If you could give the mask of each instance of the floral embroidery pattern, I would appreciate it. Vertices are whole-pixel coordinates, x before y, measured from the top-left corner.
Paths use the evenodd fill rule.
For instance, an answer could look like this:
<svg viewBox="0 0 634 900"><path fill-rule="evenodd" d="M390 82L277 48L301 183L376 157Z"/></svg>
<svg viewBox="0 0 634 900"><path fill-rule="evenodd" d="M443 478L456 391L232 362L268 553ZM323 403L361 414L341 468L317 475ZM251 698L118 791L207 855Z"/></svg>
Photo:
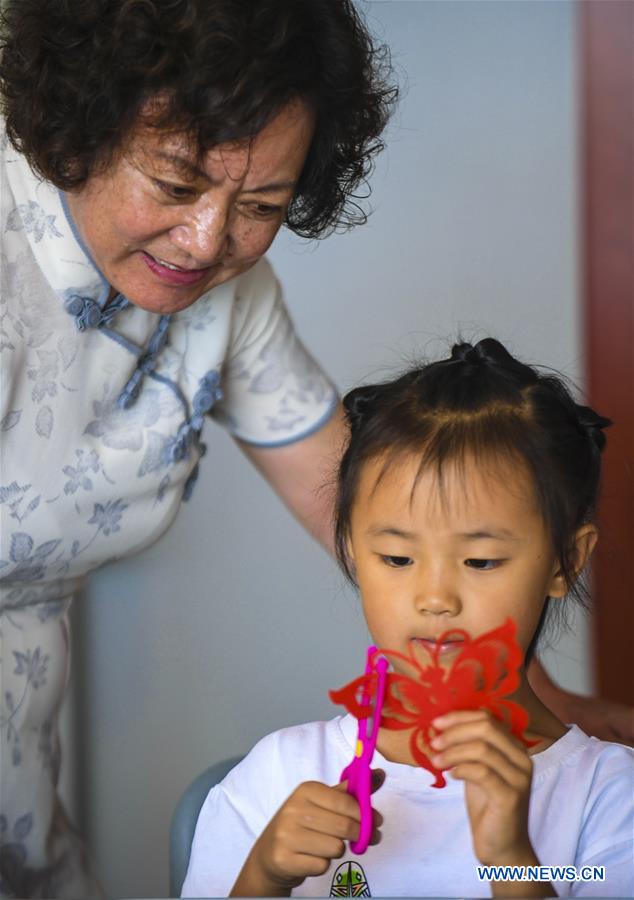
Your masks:
<svg viewBox="0 0 634 900"><path fill-rule="evenodd" d="M42 763L43 768L56 771L60 762L59 744L54 738L53 722L49 718L40 726L40 735L38 743L38 756Z"/></svg>
<svg viewBox="0 0 634 900"><path fill-rule="evenodd" d="M108 501L104 506L100 503L95 503L92 518L88 519L88 523L98 525L98 532L101 531L107 536L120 530L120 523L124 510L128 508L128 504L124 503L122 499L118 499L114 501Z"/></svg>
<svg viewBox="0 0 634 900"><path fill-rule="evenodd" d="M196 303L182 312L179 317L182 323L192 330L197 331L206 331L211 323L216 320L216 316L213 311L213 306L208 297L204 297Z"/></svg>
<svg viewBox="0 0 634 900"><path fill-rule="evenodd" d="M240 378L248 377L250 381L248 390L252 393L265 394L279 392L281 388L285 388L278 401L276 414L266 416L268 430L272 432L296 432L307 419L302 409L325 402L331 390L321 371L312 358L302 353L297 339L292 333L290 323L287 328L277 333L262 349L258 358L265 365L254 375L243 369L237 369L236 376Z"/></svg>
<svg viewBox="0 0 634 900"><path fill-rule="evenodd" d="M23 277L23 272L28 269L28 253L19 253L15 260L10 260L3 254L0 260L3 282L2 298L3 302L3 310L1 318L4 340L10 344L10 349L15 349L14 342L25 342L29 348L38 348L53 335L53 328L50 320L54 310L42 310L38 302L36 293L30 280ZM10 297L16 301L10 308L6 302L6 297ZM13 330L12 336L7 330L8 325Z"/></svg>
<svg viewBox="0 0 634 900"><path fill-rule="evenodd" d="M63 853L55 865L38 868L28 866L28 838L32 837L34 821L32 812L28 812L18 817L10 829L6 815L0 816L0 894L7 897L16 896L22 897L39 896L53 897L61 895L65 885L69 883L72 876L72 865L71 856L68 850ZM80 893L87 895L88 890L84 884L84 889Z"/></svg>
<svg viewBox="0 0 634 900"><path fill-rule="evenodd" d="M6 504L11 511L9 515L20 523L30 515L39 505L41 498L39 494L30 501L23 511L22 504L31 487L31 484L23 485L19 485L14 481L10 485L4 486L0 486L0 505Z"/></svg>
<svg viewBox="0 0 634 900"><path fill-rule="evenodd" d="M14 650L13 653L17 664L13 673L19 675L26 674L27 685L31 685L34 689L37 689L46 683L46 672L49 660L49 655L42 655L39 646L32 652L28 649L25 654Z"/></svg>
<svg viewBox="0 0 634 900"><path fill-rule="evenodd" d="M0 728L6 728L6 738L11 747L12 766L19 766L22 758L20 736L14 722L24 703L30 688L36 690L45 685L48 665L50 658L48 654L43 654L39 646L32 651L28 650L24 653L17 651L12 651L16 663L13 674L19 676L24 676L24 681L21 696L16 702L12 691L6 690L4 694L4 700L8 715L0 715Z"/></svg>
<svg viewBox="0 0 634 900"><path fill-rule="evenodd" d="M36 201L29 201L28 204L22 204L12 211L7 218L6 231L18 231L23 228L28 233L32 233L36 243L41 241L45 236L52 237L63 237L62 233L55 226L56 215L47 215L44 209Z"/></svg>
<svg viewBox="0 0 634 900"><path fill-rule="evenodd" d="M146 449L142 460L137 471L137 476L142 477L149 473L157 472L161 469L170 465L171 461L171 449L175 441L175 437L167 437L155 431L149 431L146 436Z"/></svg>
<svg viewBox="0 0 634 900"><path fill-rule="evenodd" d="M6 312L5 314L0 315L0 352L6 349L11 350L15 350L15 345L11 343L10 337L8 333L4 327L3 320L6 316Z"/></svg>
<svg viewBox="0 0 634 900"><path fill-rule="evenodd" d="M32 392L32 399L36 402L41 402L46 396L55 397L57 393L57 385L56 380L59 373L58 356L56 351L37 350L37 355L40 361L40 365L29 369L27 373L30 380L35 382Z"/></svg>
<svg viewBox="0 0 634 900"><path fill-rule="evenodd" d="M18 424L22 414L22 410L10 410L3 418L0 422L0 431L9 431Z"/></svg>
<svg viewBox="0 0 634 900"><path fill-rule="evenodd" d="M42 579L45 575L46 560L60 544L61 540L57 539L44 542L34 550L34 542L30 535L21 532L12 534L9 556L9 560L0 560L0 570L14 562L15 568L7 575L0 575L0 581L4 586L18 582L30 582Z"/></svg>
<svg viewBox="0 0 634 900"><path fill-rule="evenodd" d="M3 596L0 612L10 620L13 611L30 607L36 609L37 620L42 623L61 618L70 606L70 598L67 592L67 586L62 581L56 580L46 584L28 585L18 584L11 587ZM3 632L0 627L0 638Z"/></svg>
<svg viewBox="0 0 634 900"><path fill-rule="evenodd" d="M108 385L104 389L104 398L100 401L93 401L93 410L96 418L87 425L84 433L100 438L105 446L115 449L124 449L139 451L143 446L146 429L154 425L164 416L171 416L181 409L178 399L170 392L160 392L155 388L148 388L143 391L136 404L129 409L121 409L117 404L116 397L110 396Z"/></svg>
<svg viewBox="0 0 634 900"><path fill-rule="evenodd" d="M77 457L77 463L75 467L68 465L63 467L62 471L67 475L69 480L64 484L64 494L74 494L80 487L88 491L93 490L93 482L88 474L89 472L98 473L100 469L99 454L94 450L87 451L82 449L77 449L75 453Z"/></svg>

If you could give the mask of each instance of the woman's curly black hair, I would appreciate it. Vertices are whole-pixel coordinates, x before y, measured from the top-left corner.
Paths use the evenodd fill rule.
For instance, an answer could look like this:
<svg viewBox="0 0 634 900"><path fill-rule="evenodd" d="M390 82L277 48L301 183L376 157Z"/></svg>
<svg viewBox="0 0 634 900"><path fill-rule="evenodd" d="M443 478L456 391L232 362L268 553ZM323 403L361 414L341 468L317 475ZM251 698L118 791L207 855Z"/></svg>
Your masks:
<svg viewBox="0 0 634 900"><path fill-rule="evenodd" d="M316 117L316 132L285 224L300 236L313 238L366 221L366 215L357 201L372 167L373 158L383 147L381 135L397 96L387 47L374 44L351 0L4 0L0 46L0 91L9 141L27 158L33 170L63 190L77 190L96 172L107 168L130 134L148 100L159 96L164 102L152 124L162 129L185 132L194 139L200 155L219 143L252 138L290 101L299 98L311 105Z"/></svg>

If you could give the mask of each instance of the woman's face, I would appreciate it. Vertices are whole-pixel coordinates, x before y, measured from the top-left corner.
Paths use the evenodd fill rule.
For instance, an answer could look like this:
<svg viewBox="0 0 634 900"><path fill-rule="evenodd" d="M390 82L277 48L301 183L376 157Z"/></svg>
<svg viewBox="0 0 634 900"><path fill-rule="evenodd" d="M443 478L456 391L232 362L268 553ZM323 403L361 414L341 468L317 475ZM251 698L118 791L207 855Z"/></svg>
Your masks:
<svg viewBox="0 0 634 900"><path fill-rule="evenodd" d="M314 118L309 108L299 100L286 106L250 143L222 144L210 150L199 162L194 144L182 135L166 133L139 123L122 153L103 174L93 175L80 190L69 195L69 207L81 235L95 262L115 292L121 292L133 303L154 313L174 313L191 305L205 292L250 268L267 250L283 222L307 156L314 129Z"/></svg>

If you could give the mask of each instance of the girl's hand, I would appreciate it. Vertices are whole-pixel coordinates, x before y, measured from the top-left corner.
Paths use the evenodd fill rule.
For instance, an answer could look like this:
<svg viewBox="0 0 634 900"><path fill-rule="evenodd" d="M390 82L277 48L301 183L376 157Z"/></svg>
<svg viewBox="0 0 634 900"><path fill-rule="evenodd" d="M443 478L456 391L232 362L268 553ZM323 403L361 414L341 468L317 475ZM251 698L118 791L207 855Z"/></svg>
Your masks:
<svg viewBox="0 0 634 900"><path fill-rule="evenodd" d="M345 842L355 840L359 835L360 813L356 799L347 793L345 782L335 786L328 786L318 782L304 782L293 792L271 820L253 847L231 892L231 896L289 896L292 889L302 883L306 877L322 875L327 870L332 859L340 858L345 852ZM376 844L381 839L378 830L383 821L380 813L373 809L373 830L371 844ZM375 769L372 776L372 791L378 790L384 780L384 772Z"/></svg>
<svg viewBox="0 0 634 900"><path fill-rule="evenodd" d="M532 770L532 763L525 747L485 710L454 712L438 718L432 723L441 733L432 740L431 746L438 753L432 759L433 764L439 768L453 767L450 774L454 778L465 781L465 798L470 821L474 850L477 857L483 865L529 864L536 859L528 836L528 809Z"/></svg>

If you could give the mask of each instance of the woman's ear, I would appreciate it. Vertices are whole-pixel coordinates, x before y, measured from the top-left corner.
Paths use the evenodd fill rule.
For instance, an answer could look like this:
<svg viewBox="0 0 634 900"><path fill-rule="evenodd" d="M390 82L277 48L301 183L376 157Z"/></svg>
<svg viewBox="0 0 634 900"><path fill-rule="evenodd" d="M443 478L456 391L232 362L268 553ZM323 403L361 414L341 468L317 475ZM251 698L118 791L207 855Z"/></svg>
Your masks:
<svg viewBox="0 0 634 900"><path fill-rule="evenodd" d="M580 527L574 535L570 557L573 571L568 574L574 582L588 562L598 540L598 529L594 524L589 523ZM548 596L555 598L561 598L566 595L571 585L558 563L553 574L548 592Z"/></svg>

